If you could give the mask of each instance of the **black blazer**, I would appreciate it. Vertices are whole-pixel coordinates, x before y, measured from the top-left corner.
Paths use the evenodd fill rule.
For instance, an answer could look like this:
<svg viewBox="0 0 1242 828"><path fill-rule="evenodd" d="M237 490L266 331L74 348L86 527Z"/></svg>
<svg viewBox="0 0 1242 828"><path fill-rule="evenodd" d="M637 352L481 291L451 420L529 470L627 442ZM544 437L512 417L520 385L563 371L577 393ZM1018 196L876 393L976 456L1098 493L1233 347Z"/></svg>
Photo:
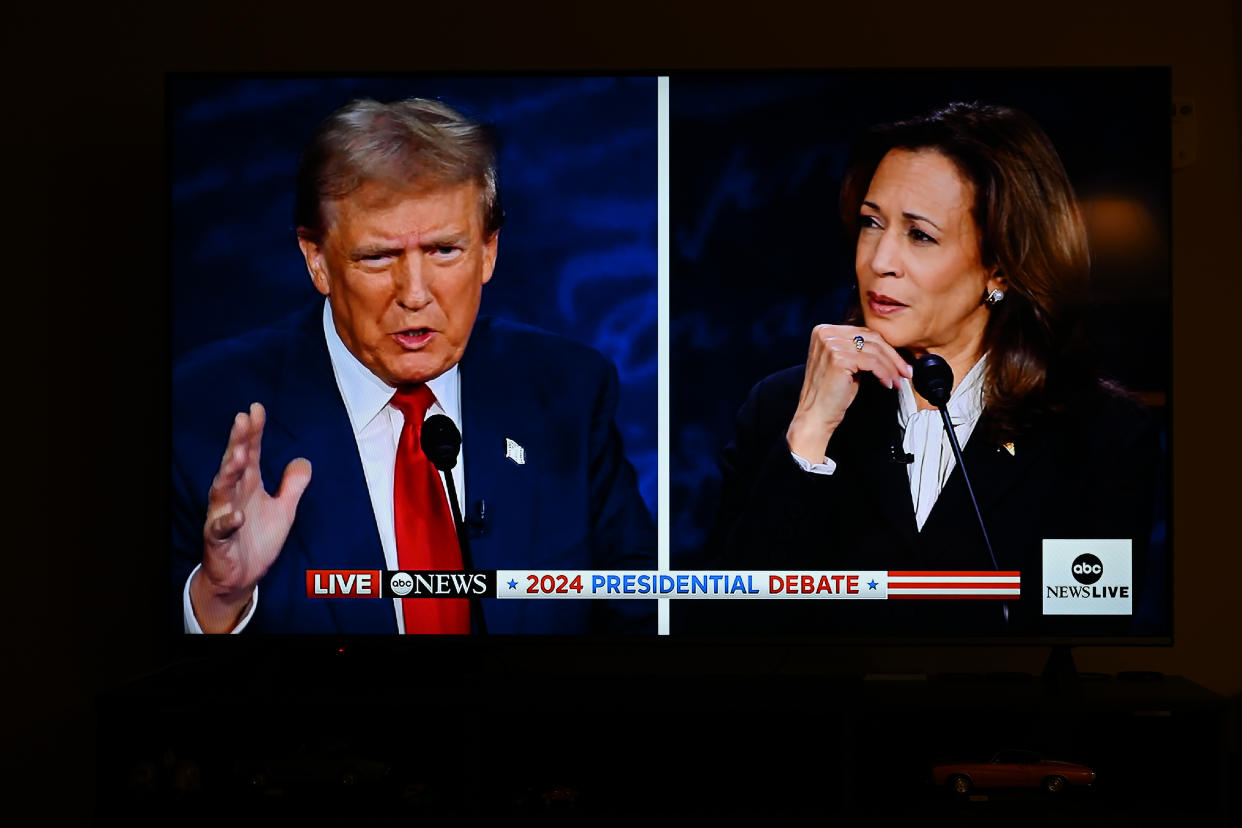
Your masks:
<svg viewBox="0 0 1242 828"><path fill-rule="evenodd" d="M986 439L986 412L962 452L1000 569L1022 571L1022 598L1011 602L1007 623L999 601L799 601L715 602L707 627L735 632L770 631L858 636L880 633L899 636L1005 634L1118 634L1130 630L1130 618L1075 616L1041 616L1042 538L1132 538L1137 608L1145 573L1160 452L1153 417L1127 398L1095 385L1076 396L1063 414L1047 418L1041 426L1014 440L1014 454ZM717 566L741 569L993 569L959 466L955 466L921 532L916 527L906 465L895 459L903 438L896 421L897 395L868 374L861 376L858 394L825 451L838 465L829 476L803 472L792 459L785 437L805 374L801 366L768 377L754 388L737 416L735 437L721 455L722 496L710 551Z"/></svg>

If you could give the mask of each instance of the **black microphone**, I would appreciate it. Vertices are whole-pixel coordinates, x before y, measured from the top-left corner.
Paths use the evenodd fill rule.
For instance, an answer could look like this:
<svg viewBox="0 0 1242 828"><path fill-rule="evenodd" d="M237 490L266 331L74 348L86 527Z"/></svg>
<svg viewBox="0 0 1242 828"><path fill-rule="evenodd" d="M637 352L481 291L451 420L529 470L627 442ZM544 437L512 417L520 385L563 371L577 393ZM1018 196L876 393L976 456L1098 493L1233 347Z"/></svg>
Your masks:
<svg viewBox="0 0 1242 828"><path fill-rule="evenodd" d="M461 436L456 426L448 415L436 414L426 419L421 430L421 445L424 453L440 472L447 472L455 467L462 442Z"/></svg>
<svg viewBox="0 0 1242 828"><path fill-rule="evenodd" d="M890 442L889 451L889 458L891 462L908 465L913 463L914 459L914 455L904 451L904 432L899 424L894 424L894 433Z"/></svg>
<svg viewBox="0 0 1242 828"><path fill-rule="evenodd" d="M951 396L954 378L952 370L947 361L937 355L928 353L917 359L913 367L913 386L920 395L938 408L943 409L947 404Z"/></svg>
<svg viewBox="0 0 1242 828"><path fill-rule="evenodd" d="M422 433L422 446L425 454L439 471L446 473L450 489L455 518L460 526L463 522L473 531L481 532L487 527L486 504L482 499L476 502L474 514L459 516L456 510L458 509L452 477L447 474L456 464L462 441L460 434L450 418L444 415L434 415L425 421Z"/></svg>
<svg viewBox="0 0 1242 828"><path fill-rule="evenodd" d="M487 508L485 500L481 499L474 504L473 513L464 516L465 522L470 528L472 537L479 537L486 533L488 524Z"/></svg>
<svg viewBox="0 0 1242 828"><path fill-rule="evenodd" d="M958 465L961 471L991 560L996 571L1000 570L965 466L961 451L947 407L953 387L953 374L951 366L940 356L928 353L914 362L912 383L917 393L939 409ZM1008 602L1003 600L1002 605L1006 624L1009 618Z"/></svg>
<svg viewBox="0 0 1242 828"><path fill-rule="evenodd" d="M460 510L452 470L456 465L462 441L461 434L451 418L441 413L426 418L421 429L420 441L423 452L439 472L444 473L448 497L456 528L463 565L465 571L473 571L473 566L468 535ZM487 634L485 619L477 597L471 597L471 606L477 620L477 628L480 634Z"/></svg>
<svg viewBox="0 0 1242 828"><path fill-rule="evenodd" d="M426 419L422 427L420 439L423 452L437 469L443 473L448 491L448 498L454 519L461 548L464 568L468 570L472 569L467 537L464 528L453 477L451 470L455 467L462 442L461 435L453 421L447 415L437 414Z"/></svg>

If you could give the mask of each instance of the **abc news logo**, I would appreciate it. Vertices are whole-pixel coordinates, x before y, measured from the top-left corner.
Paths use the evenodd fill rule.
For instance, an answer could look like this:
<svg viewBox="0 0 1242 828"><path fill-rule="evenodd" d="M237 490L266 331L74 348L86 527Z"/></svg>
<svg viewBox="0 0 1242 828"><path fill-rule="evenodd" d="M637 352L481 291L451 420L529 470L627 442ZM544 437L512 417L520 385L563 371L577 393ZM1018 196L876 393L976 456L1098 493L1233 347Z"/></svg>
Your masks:
<svg viewBox="0 0 1242 828"><path fill-rule="evenodd" d="M1133 540L1124 538L1089 538L1085 539L1044 539L1042 554L1043 584L1041 606L1043 615L1133 615Z"/></svg>
<svg viewBox="0 0 1242 828"><path fill-rule="evenodd" d="M493 579L485 572L417 572L398 571L389 573L383 597L418 598L494 597L495 593Z"/></svg>
<svg viewBox="0 0 1242 828"><path fill-rule="evenodd" d="M1104 566L1099 557L1090 553L1082 553L1073 560L1070 569L1073 579L1082 586L1070 585L1050 585L1046 587L1048 598L1115 598L1126 599L1130 597L1130 587L1126 585L1094 586L1104 576Z"/></svg>
<svg viewBox="0 0 1242 828"><path fill-rule="evenodd" d="M344 570L307 570L306 575L307 598L448 598L495 597L494 573L489 571L479 572Z"/></svg>
<svg viewBox="0 0 1242 828"><path fill-rule="evenodd" d="M1103 566L1099 558L1089 553L1085 553L1077 557L1072 564L1071 571L1075 580L1084 585L1090 585L1099 581L1103 574Z"/></svg>

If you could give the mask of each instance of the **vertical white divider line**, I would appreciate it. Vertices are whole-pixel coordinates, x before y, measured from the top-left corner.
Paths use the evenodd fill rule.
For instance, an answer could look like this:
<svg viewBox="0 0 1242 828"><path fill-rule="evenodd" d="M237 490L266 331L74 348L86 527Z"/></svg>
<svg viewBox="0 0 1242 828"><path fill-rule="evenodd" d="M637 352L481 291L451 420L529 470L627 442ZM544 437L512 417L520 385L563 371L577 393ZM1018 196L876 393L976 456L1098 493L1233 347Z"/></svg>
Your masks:
<svg viewBox="0 0 1242 828"><path fill-rule="evenodd" d="M657 354L658 378L658 569L670 570L670 487L669 464L670 459L669 376L669 266L670 258L669 233L669 77L660 75L657 80L658 140L658 219L657 223L658 243L658 263L657 267L658 295L657 318L658 333ZM658 601L658 635L669 635L670 615L669 599L661 597Z"/></svg>

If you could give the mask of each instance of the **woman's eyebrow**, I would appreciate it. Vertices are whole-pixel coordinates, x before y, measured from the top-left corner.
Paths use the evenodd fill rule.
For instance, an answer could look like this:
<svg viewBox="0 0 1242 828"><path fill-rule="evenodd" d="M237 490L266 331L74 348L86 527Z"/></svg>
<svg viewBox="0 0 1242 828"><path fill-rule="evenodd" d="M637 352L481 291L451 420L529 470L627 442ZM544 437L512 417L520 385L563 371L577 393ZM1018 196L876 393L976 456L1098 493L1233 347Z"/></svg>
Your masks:
<svg viewBox="0 0 1242 828"><path fill-rule="evenodd" d="M903 212L902 216L908 219L926 222L938 230L942 229L940 226L930 219L925 216L916 213L908 212Z"/></svg>
<svg viewBox="0 0 1242 828"><path fill-rule="evenodd" d="M941 226L924 215L906 211L901 214L906 219L921 221L925 222L938 230L942 230ZM864 200L861 205L872 209L882 214L884 211L876 203Z"/></svg>

